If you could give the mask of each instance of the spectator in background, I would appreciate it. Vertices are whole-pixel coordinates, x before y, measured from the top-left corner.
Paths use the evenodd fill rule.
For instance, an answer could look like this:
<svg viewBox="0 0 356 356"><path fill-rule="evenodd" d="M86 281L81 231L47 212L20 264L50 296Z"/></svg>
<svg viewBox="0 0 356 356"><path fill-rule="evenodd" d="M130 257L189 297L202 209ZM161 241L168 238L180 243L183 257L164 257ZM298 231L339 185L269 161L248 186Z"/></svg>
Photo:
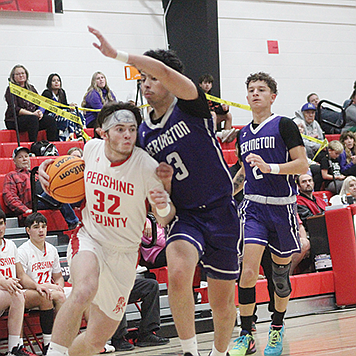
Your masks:
<svg viewBox="0 0 356 356"><path fill-rule="evenodd" d="M343 144L344 150L339 157L339 161L342 175L348 176L351 175L356 176L356 148L355 150L356 142L356 134L350 131L346 131L348 132L343 132L340 136L339 140Z"/></svg>
<svg viewBox="0 0 356 356"><path fill-rule="evenodd" d="M116 101L115 95L110 89L108 85L106 77L103 73L98 71L94 73L91 80L91 84L87 90L85 94L81 105L83 108L94 109L101 109L105 103L110 102ZM87 128L94 128L98 112L85 111L85 115L84 113Z"/></svg>
<svg viewBox="0 0 356 356"><path fill-rule="evenodd" d="M318 117L318 113L316 110L315 117L316 121L320 122L321 127L323 131L327 134L337 134L341 132L341 129L337 128L334 127L322 121L322 120L326 120L332 123L339 125L342 123L342 114L331 109L327 107L320 106L320 108L321 118ZM307 96L307 101L308 103L312 103L315 107L317 110L320 100L317 94L316 93L312 93Z"/></svg>
<svg viewBox="0 0 356 356"><path fill-rule="evenodd" d="M214 126L215 132L217 129L217 125L224 121L224 128L221 132L217 132L217 137L219 137L223 143L226 142L232 142L236 137L237 132L235 128L232 128L232 116L229 110L229 106L225 104L221 104L210 100L208 100L209 108L213 118L214 122ZM203 90L207 94L211 94L211 91L214 79L211 74L205 74L199 77L199 85Z"/></svg>
<svg viewBox="0 0 356 356"><path fill-rule="evenodd" d="M343 146L340 141L334 140L329 143L328 148L328 156L323 157L320 164L322 177L325 183L325 190L332 192L334 194L338 194L343 184L343 180L346 178L342 173L341 175L341 170L338 158L343 151L344 151Z"/></svg>
<svg viewBox="0 0 356 356"><path fill-rule="evenodd" d="M346 99L343 104L343 108L346 109L352 102L352 96L355 91L356 91L356 80L353 85L353 91L349 99Z"/></svg>
<svg viewBox="0 0 356 356"><path fill-rule="evenodd" d="M356 88L352 93L351 97L351 101L346 109L346 116L345 118L346 122L345 126L342 130L342 132L349 131L355 132L356 130Z"/></svg>
<svg viewBox="0 0 356 356"><path fill-rule="evenodd" d="M296 181L298 186L299 193L297 196L297 208L298 214L303 223L306 230L308 230L307 225L307 218L314 215L323 213L325 210L326 204L321 198L313 196L314 184L313 179L311 175L307 174L303 174L298 176Z"/></svg>
<svg viewBox="0 0 356 356"><path fill-rule="evenodd" d="M141 243L140 248L141 257L140 260L139 265L146 267L149 269L158 268L162 267L167 266L166 253L165 249L166 247L166 236L164 228L159 224L157 222L157 240L154 246L146 249ZM152 236L152 231L151 222L147 217L146 220L144 231L142 238L142 242L147 245L151 242Z"/></svg>
<svg viewBox="0 0 356 356"><path fill-rule="evenodd" d="M13 241L4 238L6 227L6 216L3 211L0 211L0 259L2 262L0 265L0 309L1 313L8 309L8 356L35 356L35 354L29 353L23 345L23 340L21 336L23 322L25 303L23 288L26 288L26 292L35 293L49 303L50 294L47 288L34 282L24 271L19 259L16 246Z"/></svg>
<svg viewBox="0 0 356 356"><path fill-rule="evenodd" d="M324 135L322 130L319 124L315 119L316 109L313 103L307 103L302 106L301 111L303 118L305 122L305 134L308 136L322 140L324 139Z"/></svg>
<svg viewBox="0 0 356 356"><path fill-rule="evenodd" d="M47 88L43 91L42 96L46 97L61 104L68 106L66 94L62 86L62 81L60 77L57 73L53 73L48 76L46 86ZM74 139L74 135L81 136L81 125L75 123L63 117L47 111L44 113L55 118L57 124L57 128L59 132L59 141L66 141ZM70 106L77 106L77 103L71 103ZM68 109L63 107L62 109L66 111L70 109ZM83 126L82 116L80 117ZM62 107L59 105L60 108Z"/></svg>
<svg viewBox="0 0 356 356"><path fill-rule="evenodd" d="M348 176L343 182L342 188L341 189L339 195L334 195L334 196L330 198L330 203L333 205L338 205L354 203L356 199L356 177L354 176ZM348 201L347 196L351 196L352 197L351 201L352 202Z"/></svg>
<svg viewBox="0 0 356 356"><path fill-rule="evenodd" d="M5 124L8 130L15 130L15 112L17 117L19 132L28 132L29 140L31 142L37 142L38 131L46 129L48 141L59 141L57 126L54 117L44 114L38 106L15 95L10 94L10 86L6 88L5 98L8 105L5 115ZM37 94L37 91L33 85L29 83L29 72L23 65L17 65L11 70L10 77L10 82ZM13 107L11 95L13 97L14 107Z"/></svg>
<svg viewBox="0 0 356 356"><path fill-rule="evenodd" d="M314 182L314 188L316 191L320 191L323 181L321 172L320 163L315 160L319 160L319 156L314 157L321 145L308 139L303 137L303 142L306 149L307 157L310 171L312 174ZM306 131L305 121L299 117L295 117L293 121L297 124L299 130L302 135L306 135L305 131Z"/></svg>
<svg viewBox="0 0 356 356"><path fill-rule="evenodd" d="M31 186L30 173L31 163L29 155L29 148L19 146L15 149L12 156L15 166L15 170L7 173L4 180L3 195L4 204L9 208L12 213L19 217L20 226L23 222L24 218L23 214L28 214L32 213L32 205ZM43 192L41 196L48 201L56 205L60 206L60 210L70 230L76 227L79 221L72 208L69 204L61 204L49 195ZM38 209L50 209L51 205L39 200L38 203Z"/></svg>
<svg viewBox="0 0 356 356"><path fill-rule="evenodd" d="M83 150L79 147L74 147L70 148L67 152L67 155L76 156L74 157L82 158L83 156Z"/></svg>

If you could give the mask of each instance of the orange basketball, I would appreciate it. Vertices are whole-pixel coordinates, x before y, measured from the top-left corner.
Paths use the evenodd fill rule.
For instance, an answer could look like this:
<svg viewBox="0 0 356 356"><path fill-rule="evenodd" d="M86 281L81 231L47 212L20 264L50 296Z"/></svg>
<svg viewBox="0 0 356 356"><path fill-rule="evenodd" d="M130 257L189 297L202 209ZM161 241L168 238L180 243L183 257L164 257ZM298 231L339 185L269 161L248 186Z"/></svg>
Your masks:
<svg viewBox="0 0 356 356"><path fill-rule="evenodd" d="M74 203L79 201L84 198L85 194L84 179L84 172L85 164L83 159L72 156L67 155L59 157L47 167L46 172L49 176L49 187L48 189L51 196L60 202L65 203Z"/></svg>

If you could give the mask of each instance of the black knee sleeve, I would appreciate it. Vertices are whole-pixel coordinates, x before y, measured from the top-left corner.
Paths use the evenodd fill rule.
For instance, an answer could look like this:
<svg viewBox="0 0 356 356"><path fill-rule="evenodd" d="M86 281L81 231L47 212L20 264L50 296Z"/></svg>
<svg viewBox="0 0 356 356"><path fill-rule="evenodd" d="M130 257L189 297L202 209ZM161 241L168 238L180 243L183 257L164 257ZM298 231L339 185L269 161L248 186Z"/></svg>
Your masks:
<svg viewBox="0 0 356 356"><path fill-rule="evenodd" d="M274 285L275 289L275 293L281 298L284 298L289 296L292 290L289 275L290 270L291 266L291 263L284 265L276 264L276 263L272 261L272 278Z"/></svg>
<svg viewBox="0 0 356 356"><path fill-rule="evenodd" d="M249 288L243 288L239 286L238 287L238 292L239 300L239 304L244 304L244 305L248 304L252 304L255 303L256 299L256 292L255 287Z"/></svg>
<svg viewBox="0 0 356 356"><path fill-rule="evenodd" d="M42 329L43 334L48 334L48 335L52 333L52 331L54 320L54 309L51 309L47 310L41 310L40 313L40 325Z"/></svg>

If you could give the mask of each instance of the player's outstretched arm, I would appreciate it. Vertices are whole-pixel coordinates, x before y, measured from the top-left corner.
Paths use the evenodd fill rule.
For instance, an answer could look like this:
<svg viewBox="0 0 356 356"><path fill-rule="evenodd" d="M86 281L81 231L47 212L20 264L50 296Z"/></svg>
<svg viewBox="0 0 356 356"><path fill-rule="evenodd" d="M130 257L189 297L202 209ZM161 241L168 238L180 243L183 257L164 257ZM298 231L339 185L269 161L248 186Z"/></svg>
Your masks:
<svg viewBox="0 0 356 356"><path fill-rule="evenodd" d="M156 188L149 191L150 196L150 200L153 212L159 224L165 226L174 218L176 210L174 206L170 200L167 192L162 188Z"/></svg>
<svg viewBox="0 0 356 356"><path fill-rule="evenodd" d="M100 50L102 54L108 57L115 58L121 61L129 64L135 66L138 70L159 80L166 89L178 98L186 100L193 100L198 98L198 93L195 84L188 78L182 74L167 66L162 62L148 56L129 54L125 52L115 50L98 30L88 26L89 32L96 36L100 43L101 44L93 43L94 47Z"/></svg>

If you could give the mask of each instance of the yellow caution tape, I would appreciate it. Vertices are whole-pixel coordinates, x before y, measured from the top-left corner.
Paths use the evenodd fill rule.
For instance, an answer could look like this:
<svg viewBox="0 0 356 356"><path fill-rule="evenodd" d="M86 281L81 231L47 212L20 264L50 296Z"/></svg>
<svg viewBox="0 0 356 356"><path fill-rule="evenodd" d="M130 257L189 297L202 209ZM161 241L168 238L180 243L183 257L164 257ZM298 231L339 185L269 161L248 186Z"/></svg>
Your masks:
<svg viewBox="0 0 356 356"><path fill-rule="evenodd" d="M320 146L320 147L316 153L312 160L314 161L315 159L322 150L326 147L327 147L329 142L328 141L326 138L322 141L313 137L302 134L301 135L302 137L310 141L315 142L321 145Z"/></svg>
<svg viewBox="0 0 356 356"><path fill-rule="evenodd" d="M38 94L21 87L10 82L9 85L11 93L20 97L26 100L59 116L61 116L77 124L81 127L82 135L86 141L92 138L83 130L83 125L80 118L77 116L58 107L58 106L71 108L69 106L63 105L55 101L45 97L41 96Z"/></svg>
<svg viewBox="0 0 356 356"><path fill-rule="evenodd" d="M207 99L210 100L220 103L235 107L246 110L251 111L251 109L249 105L235 103L230 101L224 100L217 97L213 96L209 94L205 94Z"/></svg>

